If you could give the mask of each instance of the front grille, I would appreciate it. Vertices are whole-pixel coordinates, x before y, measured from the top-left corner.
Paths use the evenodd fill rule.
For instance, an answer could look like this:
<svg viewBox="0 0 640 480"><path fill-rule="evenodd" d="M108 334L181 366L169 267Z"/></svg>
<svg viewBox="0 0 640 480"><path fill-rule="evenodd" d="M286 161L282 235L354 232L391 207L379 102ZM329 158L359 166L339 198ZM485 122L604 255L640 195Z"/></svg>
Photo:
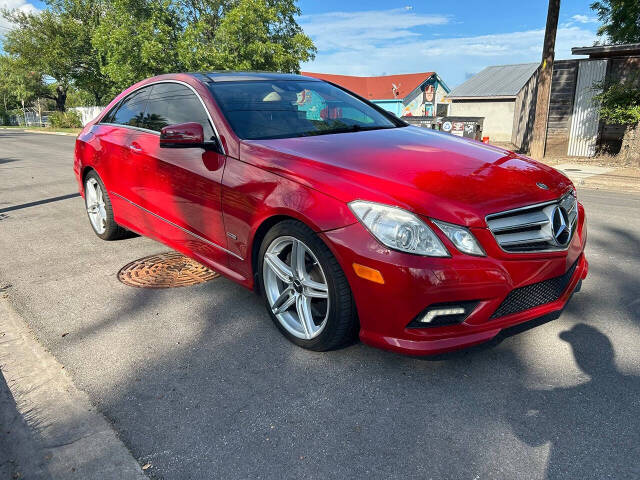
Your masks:
<svg viewBox="0 0 640 480"><path fill-rule="evenodd" d="M522 287L512 290L490 318L493 319L520 312L558 300L566 289L579 262L577 260L564 275Z"/></svg>
<svg viewBox="0 0 640 480"><path fill-rule="evenodd" d="M556 200L489 215L486 218L488 226L500 247L506 252L519 253L559 250L565 249L569 243L574 233L578 215L577 201L571 192Z"/></svg>

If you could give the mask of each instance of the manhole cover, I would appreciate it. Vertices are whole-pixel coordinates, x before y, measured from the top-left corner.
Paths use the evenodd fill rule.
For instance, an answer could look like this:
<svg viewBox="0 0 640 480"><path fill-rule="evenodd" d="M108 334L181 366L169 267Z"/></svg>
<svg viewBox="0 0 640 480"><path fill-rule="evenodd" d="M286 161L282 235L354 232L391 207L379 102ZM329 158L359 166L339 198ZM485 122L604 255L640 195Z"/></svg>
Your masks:
<svg viewBox="0 0 640 480"><path fill-rule="evenodd" d="M197 262L177 252L169 252L161 254L153 255L132 262L122 268L118 273L118 279L124 284L136 287L147 288L169 288L187 286L203 283L218 277L218 274Z"/></svg>

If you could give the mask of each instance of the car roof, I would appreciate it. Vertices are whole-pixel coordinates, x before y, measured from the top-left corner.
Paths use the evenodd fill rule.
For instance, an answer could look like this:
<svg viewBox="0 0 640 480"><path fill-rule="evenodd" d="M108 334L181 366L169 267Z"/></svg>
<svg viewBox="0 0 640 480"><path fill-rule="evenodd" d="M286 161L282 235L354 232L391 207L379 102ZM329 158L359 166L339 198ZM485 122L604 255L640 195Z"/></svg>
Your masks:
<svg viewBox="0 0 640 480"><path fill-rule="evenodd" d="M206 82L245 82L254 81L277 80L304 80L319 81L313 78L295 74L269 72L247 71L217 71L215 72L205 72L191 74L200 80Z"/></svg>

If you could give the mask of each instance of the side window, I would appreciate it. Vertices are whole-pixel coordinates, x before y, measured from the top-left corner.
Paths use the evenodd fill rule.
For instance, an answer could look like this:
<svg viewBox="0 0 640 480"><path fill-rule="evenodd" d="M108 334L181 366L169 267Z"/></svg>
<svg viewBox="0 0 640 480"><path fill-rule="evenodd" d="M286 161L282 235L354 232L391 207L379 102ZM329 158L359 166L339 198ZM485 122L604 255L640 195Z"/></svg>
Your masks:
<svg viewBox="0 0 640 480"><path fill-rule="evenodd" d="M147 98L149 95L151 88L149 87L144 87L129 96L117 107L104 118L103 122L123 125L127 125L140 127L141 125L145 110Z"/></svg>
<svg viewBox="0 0 640 480"><path fill-rule="evenodd" d="M215 135L203 106L199 99L190 89L183 85L174 83L160 83L152 86L145 113L142 127L152 130L157 131L168 125L192 122L200 123L203 127L205 139L210 139Z"/></svg>

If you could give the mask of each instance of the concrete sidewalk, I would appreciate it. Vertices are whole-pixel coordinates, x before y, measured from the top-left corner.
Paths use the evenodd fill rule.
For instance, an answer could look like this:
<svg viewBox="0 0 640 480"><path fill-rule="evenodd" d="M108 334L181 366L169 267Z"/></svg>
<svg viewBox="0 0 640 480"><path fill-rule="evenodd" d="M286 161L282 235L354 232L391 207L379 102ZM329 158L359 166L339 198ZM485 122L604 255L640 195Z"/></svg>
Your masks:
<svg viewBox="0 0 640 480"><path fill-rule="evenodd" d="M565 162L557 163L544 161L568 176L578 188L600 189L621 192L640 192L640 168L632 167L620 167L609 165L604 165L592 164L584 162Z"/></svg>
<svg viewBox="0 0 640 480"><path fill-rule="evenodd" d="M593 157L545 156L541 162L563 172L579 189L583 188L599 190L607 190L617 192L623 192L636 193L640 192L640 160L623 162L615 156L601 155ZM494 145L513 151L519 150L511 142L495 142Z"/></svg>
<svg viewBox="0 0 640 480"><path fill-rule="evenodd" d="M77 390L61 365L35 340L23 321L4 298L0 299L0 478L13 479L140 479L146 478L137 462L118 438L110 425L101 414L97 413L84 393Z"/></svg>

